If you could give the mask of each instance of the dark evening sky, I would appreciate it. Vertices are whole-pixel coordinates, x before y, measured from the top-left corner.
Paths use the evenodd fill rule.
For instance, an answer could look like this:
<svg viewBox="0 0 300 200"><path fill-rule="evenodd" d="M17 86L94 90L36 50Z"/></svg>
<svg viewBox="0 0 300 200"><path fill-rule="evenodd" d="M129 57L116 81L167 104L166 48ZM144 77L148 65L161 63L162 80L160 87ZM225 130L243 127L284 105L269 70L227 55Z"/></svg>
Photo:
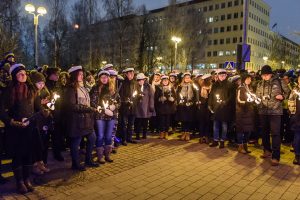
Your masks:
<svg viewBox="0 0 300 200"><path fill-rule="evenodd" d="M274 31L278 31L278 32L299 43L300 43L300 35L296 35L292 32L296 31L300 32L300 22L299 24L300 16L300 11L299 13L300 5L300 0L264 0L266 3L270 5L272 9L271 12L271 21L270 25L271 27L274 23L278 24L276 28L274 28ZM165 6L168 4L168 0L134 0L137 6L138 5L145 4L148 10L149 9L153 9Z"/></svg>

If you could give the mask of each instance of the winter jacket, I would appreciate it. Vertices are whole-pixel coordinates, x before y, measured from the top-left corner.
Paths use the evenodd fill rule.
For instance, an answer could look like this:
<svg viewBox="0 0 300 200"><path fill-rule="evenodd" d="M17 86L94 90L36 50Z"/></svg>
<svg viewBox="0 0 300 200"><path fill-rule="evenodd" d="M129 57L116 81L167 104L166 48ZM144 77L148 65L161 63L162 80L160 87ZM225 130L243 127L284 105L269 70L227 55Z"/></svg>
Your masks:
<svg viewBox="0 0 300 200"><path fill-rule="evenodd" d="M236 104L236 129L237 133L241 133L254 131L255 125L254 116L255 118L254 107L254 102L248 102L247 99L247 92L246 87L248 87L249 86L242 85L237 89ZM253 90L249 88L250 91L253 92Z"/></svg>
<svg viewBox="0 0 300 200"><path fill-rule="evenodd" d="M107 120L116 119L117 117L117 111L119 107L119 95L117 94L110 94L108 86L104 86L101 91L101 94L99 91L99 85L97 85L92 88L90 93L91 101L91 106L95 108L96 108L99 106L103 107L104 106L103 103L108 103L108 107L107 109L111 110L113 112L113 116L107 116L103 110L101 113L95 113L95 119L98 120ZM112 109L113 106L116 109Z"/></svg>
<svg viewBox="0 0 300 200"><path fill-rule="evenodd" d="M169 86L157 86L156 88L154 97L155 101L155 109L157 114L160 115L170 115L175 113L176 109L176 93L173 87Z"/></svg>
<svg viewBox="0 0 300 200"><path fill-rule="evenodd" d="M208 102L208 106L210 110L213 114L213 119L216 120L227 122L229 122L233 120L234 113L233 112L234 108L235 92L232 83L227 80L222 81L222 82L218 81L213 84L211 92L209 96Z"/></svg>
<svg viewBox="0 0 300 200"><path fill-rule="evenodd" d="M149 117L153 116L154 108L154 93L153 89L150 84L146 83L145 83L143 87L143 93L141 90L141 86L139 85L137 85L137 89L138 93L136 100L135 98L134 114L136 118L151 118Z"/></svg>
<svg viewBox="0 0 300 200"><path fill-rule="evenodd" d="M72 137L79 137L87 135L93 132L94 130L94 109L91 107L84 105L82 105L78 104L78 98L77 89L71 86L68 86L65 91L66 92L64 96L68 101L68 102L69 103L65 104L66 108L67 130L69 136Z"/></svg>
<svg viewBox="0 0 300 200"><path fill-rule="evenodd" d="M282 87L282 82L276 77L272 77L269 81L265 81L263 80L259 82L257 87L256 92L257 97L261 99L262 101L258 108L259 110L259 114L262 115L281 115L283 114L282 101L276 99L276 95L281 95L286 96L289 92L287 87ZM283 90L285 89L286 91Z"/></svg>
<svg viewBox="0 0 300 200"><path fill-rule="evenodd" d="M134 113L134 107L135 105L133 103L137 97L138 96L133 97L133 94L136 90L137 92L137 82L134 80L128 80L126 77L125 79L122 83L119 94L120 96L121 103L120 107L120 111L119 109L121 115L133 115Z"/></svg>
<svg viewBox="0 0 300 200"><path fill-rule="evenodd" d="M177 101L177 105L176 120L180 121L181 122L191 122L195 121L196 107L197 97L197 93L196 89L192 86L192 83L188 83L190 84L183 85L179 85L177 89L176 99ZM191 90L191 94L183 95L182 96L182 91L186 88L187 90L188 86Z"/></svg>

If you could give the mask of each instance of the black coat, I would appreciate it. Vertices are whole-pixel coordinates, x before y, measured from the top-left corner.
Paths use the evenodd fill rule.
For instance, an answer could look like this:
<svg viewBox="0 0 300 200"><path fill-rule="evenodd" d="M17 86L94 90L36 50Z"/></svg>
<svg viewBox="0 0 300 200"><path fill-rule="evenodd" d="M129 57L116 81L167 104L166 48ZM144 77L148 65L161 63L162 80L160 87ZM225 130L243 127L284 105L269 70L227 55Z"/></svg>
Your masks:
<svg viewBox="0 0 300 200"><path fill-rule="evenodd" d="M221 82L219 81L215 82L212 87L211 93L209 96L208 102L208 106L211 111L213 111L213 119L216 120L227 122L231 122L233 119L234 102L235 94L232 83L227 80L225 80ZM219 97L219 102L218 99L218 95Z"/></svg>
<svg viewBox="0 0 300 200"><path fill-rule="evenodd" d="M182 122L191 122L195 121L196 111L197 93L197 91L192 86L193 96L190 100L187 100L186 97L183 97L183 104L181 101L180 93L183 88L180 84L177 89L176 100L177 98L177 107L176 116L176 120Z"/></svg>
<svg viewBox="0 0 300 200"><path fill-rule="evenodd" d="M208 108L208 98L201 97L200 91L201 93L201 87L198 92L199 94L199 102L200 102L198 106L197 107L197 113L196 111L197 115L196 114L197 118L197 121L199 121L199 123L209 123L209 122L211 119L211 113ZM209 93L208 96L209 98Z"/></svg>
<svg viewBox="0 0 300 200"><path fill-rule="evenodd" d="M154 108L154 92L150 84L146 83L145 82L143 92L141 92L141 86L138 85L137 88L138 94L136 99L135 100L134 105L135 103L134 110L134 114L136 118L151 118L149 117L153 116Z"/></svg>
<svg viewBox="0 0 300 200"><path fill-rule="evenodd" d="M91 107L83 105L78 104L77 100L78 98L77 89L73 87L69 86L66 88L66 92L64 96L67 100L68 104L65 104L66 108L66 112L67 130L69 136L72 137L78 137L87 135L93 132L94 130L94 109Z"/></svg>
<svg viewBox="0 0 300 200"><path fill-rule="evenodd" d="M247 91L245 88L245 86L241 86L237 89L236 106L236 132L239 133L250 132L255 130L255 123L254 119L255 115L254 108L254 102L247 102Z"/></svg>
<svg viewBox="0 0 300 200"><path fill-rule="evenodd" d="M171 87L171 90L170 90L166 93L163 92L163 90L162 86L157 86L155 92L154 98L155 102L155 109L158 116L161 115L170 115L175 113L176 109L176 93L173 87ZM159 100L163 97L167 98L166 99L166 101L163 101ZM173 97L174 101L170 101L170 97Z"/></svg>
<svg viewBox="0 0 300 200"><path fill-rule="evenodd" d="M22 121L23 118L29 118L34 114L35 110L39 110L39 108L35 108L35 91L33 85L26 83L28 89L28 98L21 101L17 101L13 102L11 93L12 95L13 86L11 85L6 88L1 99L1 118L6 125L7 135L7 141L8 151L11 156L14 157L14 155L31 155L33 143L32 144L33 132L36 127L36 120L31 121L29 125L25 128L21 128L10 125L10 121L13 119L16 121Z"/></svg>
<svg viewBox="0 0 300 200"><path fill-rule="evenodd" d="M134 91L137 91L137 82L134 80L129 81L126 77L125 79L122 83L119 94L120 96L121 101L120 110L119 110L121 115L134 115L134 107L135 105L130 103L130 101L134 102L135 98L134 100L133 95Z"/></svg>

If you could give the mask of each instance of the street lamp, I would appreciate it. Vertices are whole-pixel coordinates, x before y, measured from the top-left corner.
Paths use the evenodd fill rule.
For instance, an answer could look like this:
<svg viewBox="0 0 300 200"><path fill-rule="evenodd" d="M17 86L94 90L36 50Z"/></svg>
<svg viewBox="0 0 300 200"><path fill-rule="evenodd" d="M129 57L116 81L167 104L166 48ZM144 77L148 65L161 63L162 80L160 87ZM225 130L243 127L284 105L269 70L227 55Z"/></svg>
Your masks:
<svg viewBox="0 0 300 200"><path fill-rule="evenodd" d="M282 65L282 69L283 67L284 69L285 61L281 61Z"/></svg>
<svg viewBox="0 0 300 200"><path fill-rule="evenodd" d="M267 63L268 59L267 55L266 57L265 55L263 58L265 65Z"/></svg>
<svg viewBox="0 0 300 200"><path fill-rule="evenodd" d="M27 4L25 7L25 10L30 14L34 15L34 19L35 33L35 63L37 67L38 65L38 37L38 17L41 16L45 15L47 12L46 8L42 7L38 7L36 11L36 9L35 6L31 4Z"/></svg>
<svg viewBox="0 0 300 200"><path fill-rule="evenodd" d="M181 38L174 36L173 35L172 40L175 44L175 55L174 64L174 68L176 68L177 58L177 47L178 43L180 43L182 41ZM171 73L173 70L172 65L171 67Z"/></svg>

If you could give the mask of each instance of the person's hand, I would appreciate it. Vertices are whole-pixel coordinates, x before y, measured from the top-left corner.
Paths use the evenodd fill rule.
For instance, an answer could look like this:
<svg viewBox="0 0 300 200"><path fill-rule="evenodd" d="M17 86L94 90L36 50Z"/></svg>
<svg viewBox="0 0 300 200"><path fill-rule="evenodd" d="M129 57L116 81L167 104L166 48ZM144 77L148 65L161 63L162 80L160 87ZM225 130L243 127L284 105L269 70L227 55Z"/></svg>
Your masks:
<svg viewBox="0 0 300 200"><path fill-rule="evenodd" d="M174 102L175 98L174 100L174 97L170 97L167 99L171 102Z"/></svg>
<svg viewBox="0 0 300 200"><path fill-rule="evenodd" d="M284 99L283 95L278 95L275 97L277 100L281 100L280 101Z"/></svg>
<svg viewBox="0 0 300 200"><path fill-rule="evenodd" d="M45 98L46 99L42 99L41 102L42 105L45 105L50 102L49 99Z"/></svg>
<svg viewBox="0 0 300 200"><path fill-rule="evenodd" d="M112 111L113 111L117 108L116 107L113 103L112 105L109 105L109 109Z"/></svg>
<svg viewBox="0 0 300 200"><path fill-rule="evenodd" d="M107 116L112 117L113 116L113 112L111 110L107 109L105 109L104 112Z"/></svg>
<svg viewBox="0 0 300 200"><path fill-rule="evenodd" d="M24 123L25 122L16 121L13 119L10 121L10 125L16 127L24 128L29 125L29 121ZM23 119L23 121L27 120L25 119Z"/></svg>

